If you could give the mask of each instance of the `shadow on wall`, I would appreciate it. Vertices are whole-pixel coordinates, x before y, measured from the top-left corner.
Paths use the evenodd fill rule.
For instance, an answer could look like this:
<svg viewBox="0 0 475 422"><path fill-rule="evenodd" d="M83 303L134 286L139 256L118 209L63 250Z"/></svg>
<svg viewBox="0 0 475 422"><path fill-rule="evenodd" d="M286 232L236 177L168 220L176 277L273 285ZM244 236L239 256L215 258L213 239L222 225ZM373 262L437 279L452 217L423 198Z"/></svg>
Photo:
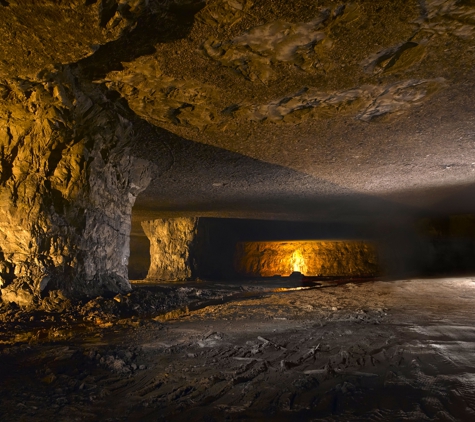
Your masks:
<svg viewBox="0 0 475 422"><path fill-rule="evenodd" d="M145 234L136 233L132 233L130 239L130 253L128 269L128 276L130 280L141 280L145 278L150 267L150 244L149 240Z"/></svg>
<svg viewBox="0 0 475 422"><path fill-rule="evenodd" d="M475 214L460 214L440 217L442 216L421 219L418 221L417 226L419 233L426 239L427 245L426 252L430 257L430 265L426 270L432 274L443 275L456 273L465 274L470 273L475 274Z"/></svg>
<svg viewBox="0 0 475 422"><path fill-rule="evenodd" d="M157 173L147 189L138 196L133 214L140 220L159 218L168 213L172 217L188 212L197 216L209 212L219 213L223 217L262 218L334 222L358 225L363 222L386 221L401 216L414 215L415 209L388 199L358 192L331 182L279 165L269 163L217 147L188 140L136 118L133 126L140 141L132 145L131 154L157 164Z"/></svg>

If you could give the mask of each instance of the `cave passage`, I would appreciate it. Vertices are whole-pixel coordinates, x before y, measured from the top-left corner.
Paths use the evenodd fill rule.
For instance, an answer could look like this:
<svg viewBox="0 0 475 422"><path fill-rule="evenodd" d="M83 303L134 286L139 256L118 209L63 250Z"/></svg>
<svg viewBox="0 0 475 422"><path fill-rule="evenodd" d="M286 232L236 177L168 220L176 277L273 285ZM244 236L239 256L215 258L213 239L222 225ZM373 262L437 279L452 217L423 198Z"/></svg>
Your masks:
<svg viewBox="0 0 475 422"><path fill-rule="evenodd" d="M165 421L169 422L276 421L475 421L475 58L475 0L308 1L304 0L0 0L0 303L0 422L73 421Z"/></svg>
<svg viewBox="0 0 475 422"><path fill-rule="evenodd" d="M382 276L392 278L404 275L428 276L462 275L474 270L475 221L472 215L455 215L445 218L423 218L390 230L375 230L371 227L322 224L317 222L198 217L164 218L141 222L141 226L132 230L129 272L131 280L144 280L148 282L157 282L203 280L240 280L252 278L287 277L294 273L300 273L303 277L329 278L372 278Z"/></svg>
<svg viewBox="0 0 475 422"><path fill-rule="evenodd" d="M138 235L138 230L133 231L129 269L129 273L133 276L147 275L136 280L144 279L149 282L205 279L210 280L222 280L279 276L288 277L293 273L298 272L305 276L324 277L371 277L380 273L380 265L376 245L373 241L353 240L342 240L349 235L357 236L342 225L338 227L324 226L314 222L259 220L199 217L176 217L141 222L146 237ZM330 239L332 234L342 239ZM301 239L295 241L295 236Z"/></svg>

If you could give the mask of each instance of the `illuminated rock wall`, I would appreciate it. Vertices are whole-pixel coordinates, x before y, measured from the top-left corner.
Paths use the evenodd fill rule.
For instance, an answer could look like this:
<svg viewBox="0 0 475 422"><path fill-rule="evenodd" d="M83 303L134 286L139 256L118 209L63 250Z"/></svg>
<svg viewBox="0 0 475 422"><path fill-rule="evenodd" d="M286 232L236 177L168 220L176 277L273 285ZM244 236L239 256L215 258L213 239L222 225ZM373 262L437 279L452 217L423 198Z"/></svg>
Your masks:
<svg viewBox="0 0 475 422"><path fill-rule="evenodd" d="M128 145L133 139L131 123L116 111L96 84L80 83L70 69L65 68L45 75L43 81L17 80L4 81L0 86L0 153L1 165L0 188L0 284L2 300L31 306L51 291L59 290L67 297L102 294L106 292L118 292L130 289L127 273L131 211L136 197L150 182L150 168L147 161L133 158L128 152Z"/></svg>
<svg viewBox="0 0 475 422"><path fill-rule="evenodd" d="M150 265L146 279L147 282L184 280L192 278L215 279L224 279L235 276L233 268L233 258L236 244L238 240L238 231L229 219L200 217L194 218L183 218L174 218L160 219L142 222L143 229L150 242Z"/></svg>
<svg viewBox="0 0 475 422"><path fill-rule="evenodd" d="M170 280L184 280L192 277L192 264L190 254L197 232L198 218L174 218L172 219L160 219L142 222L143 229L150 242L150 253L151 261L149 270L146 278L149 281Z"/></svg>
<svg viewBox="0 0 475 422"><path fill-rule="evenodd" d="M259 276L268 277L276 275L288 276L295 271L308 276L373 276L379 272L376 250L370 243L359 241L275 241L270 242L241 242L236 246L235 265L237 272L247 276Z"/></svg>

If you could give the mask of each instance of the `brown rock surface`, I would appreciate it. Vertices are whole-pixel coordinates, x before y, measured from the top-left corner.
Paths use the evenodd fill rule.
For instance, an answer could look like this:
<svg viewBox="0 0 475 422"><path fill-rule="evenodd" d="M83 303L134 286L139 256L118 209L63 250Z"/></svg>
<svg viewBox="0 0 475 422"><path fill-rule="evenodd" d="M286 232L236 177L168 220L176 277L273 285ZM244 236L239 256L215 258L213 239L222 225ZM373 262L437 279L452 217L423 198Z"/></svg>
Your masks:
<svg viewBox="0 0 475 422"><path fill-rule="evenodd" d="M0 369L2 376L0 410L4 422L63 420L156 420L201 422L221 419L272 421L320 420L329 421L472 420L475 414L474 389L474 359L475 332L473 328L475 285L471 277L361 283L278 293L263 292L226 301L220 300L186 312L168 313L169 319L151 319L140 313L99 322L111 308L147 309L164 310L169 297L177 304L185 302L183 293L192 290L201 298L212 292L206 287L199 291L178 286L158 294L156 287L143 288L114 300L93 300L85 311L87 329L74 329L78 319L52 323L50 329L29 327L27 332L17 328L6 335L2 329L0 353ZM0 312L0 327L25 325L10 315Z"/></svg>
<svg viewBox="0 0 475 422"><path fill-rule="evenodd" d="M370 242L354 241L276 241L272 242L240 242L237 246L235 260L236 271L246 276L263 277L271 277L276 275L287 276L294 272L299 272L307 276L373 276L379 273L377 253L374 246Z"/></svg>
<svg viewBox="0 0 475 422"><path fill-rule="evenodd" d="M128 155L128 145L133 138L131 123L115 111L108 109L107 100L95 86L79 84L70 70L66 69L51 74L45 82L34 82L18 79L2 86L6 92L1 101L0 139L2 154L0 225L1 277L2 299L25 305L31 304L34 298L47 295L50 290L59 289L69 296L125 291L130 288L127 278L127 261L129 250L130 217L135 198L150 182L149 164Z"/></svg>
<svg viewBox="0 0 475 422"><path fill-rule="evenodd" d="M444 0L366 2L262 0L102 0L62 2L58 0L0 0L0 93L2 232L0 265L3 298L25 304L57 287L72 295L128 288L125 272L131 208L140 191L134 210L135 223L167 217L226 216L338 222L361 225L363 231L377 231L383 221L391 234L418 215L443 212L462 213L475 211L473 188L475 155L473 150L475 5L470 1Z"/></svg>
<svg viewBox="0 0 475 422"><path fill-rule="evenodd" d="M58 0L19 0L9 1L3 0L0 4L0 37L2 41L2 48L0 54L0 77L22 77L33 78L46 69L52 70L55 65L73 63L92 54L102 45L118 38L133 25L140 14L144 12L148 0L116 0L90 1L76 0L65 2Z"/></svg>
<svg viewBox="0 0 475 422"><path fill-rule="evenodd" d="M198 218L176 218L174 219L160 219L142 222L143 229L150 242L150 251L151 261L149 270L146 278L149 280L184 280L192 277L192 267L190 254L190 250L195 239L197 232Z"/></svg>

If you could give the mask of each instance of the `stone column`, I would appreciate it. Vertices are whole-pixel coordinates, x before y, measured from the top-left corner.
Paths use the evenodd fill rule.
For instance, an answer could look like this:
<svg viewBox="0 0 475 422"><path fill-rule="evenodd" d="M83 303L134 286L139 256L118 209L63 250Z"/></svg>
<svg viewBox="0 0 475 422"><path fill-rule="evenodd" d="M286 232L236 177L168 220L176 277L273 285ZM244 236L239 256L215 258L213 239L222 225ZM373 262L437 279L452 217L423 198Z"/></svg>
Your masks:
<svg viewBox="0 0 475 422"><path fill-rule="evenodd" d="M16 80L0 81L0 287L2 300L26 306L34 304L53 290L59 290L67 297L102 294L106 292L123 292L130 289L127 274L131 210L136 197L150 183L151 171L149 162L129 156L128 145L133 138L132 124L121 116L95 84L81 84L67 67L38 81Z"/></svg>
<svg viewBox="0 0 475 422"><path fill-rule="evenodd" d="M193 248L196 241L199 218L171 218L169 219L158 219L151 221L146 221L142 222L143 229L150 242L150 249L151 263L146 279L149 281L160 280L171 281L188 279L192 277L195 265L193 262Z"/></svg>

